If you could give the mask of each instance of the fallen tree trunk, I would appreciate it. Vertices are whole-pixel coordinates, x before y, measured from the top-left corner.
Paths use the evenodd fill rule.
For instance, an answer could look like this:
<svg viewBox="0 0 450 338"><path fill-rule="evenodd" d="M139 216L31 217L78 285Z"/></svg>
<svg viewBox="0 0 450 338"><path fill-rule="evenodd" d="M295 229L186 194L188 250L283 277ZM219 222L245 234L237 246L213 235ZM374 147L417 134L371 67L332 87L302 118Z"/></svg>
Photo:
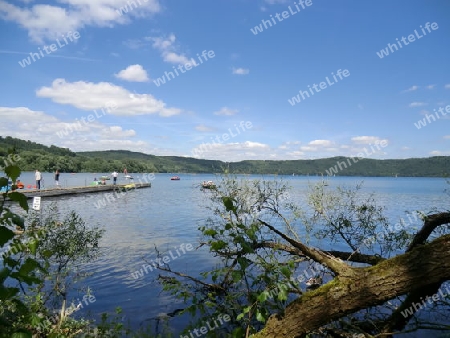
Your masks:
<svg viewBox="0 0 450 338"><path fill-rule="evenodd" d="M382 332L401 331L407 324L411 318L415 315L415 311L405 316L403 315L405 310L411 307L413 303L419 303L428 296L429 297L438 292L441 286L441 282L436 284L429 284L421 288L415 290L409 293L397 310L393 312L391 316L387 319ZM424 224L421 230L417 233L405 252L411 251L416 247L424 244L435 229L441 225L450 223L450 212L445 212L426 216L424 220Z"/></svg>
<svg viewBox="0 0 450 338"><path fill-rule="evenodd" d="M252 337L256 338L270 337L303 337L308 333L321 327L333 321L360 310L381 304L395 297L402 295L429 285L441 283L450 279L450 234L439 238L428 244L418 246L406 253L381 262L374 266L365 268L351 268L354 272L351 277L341 275L316 290L308 292L288 305L283 316L274 315L269 318L264 329Z"/></svg>

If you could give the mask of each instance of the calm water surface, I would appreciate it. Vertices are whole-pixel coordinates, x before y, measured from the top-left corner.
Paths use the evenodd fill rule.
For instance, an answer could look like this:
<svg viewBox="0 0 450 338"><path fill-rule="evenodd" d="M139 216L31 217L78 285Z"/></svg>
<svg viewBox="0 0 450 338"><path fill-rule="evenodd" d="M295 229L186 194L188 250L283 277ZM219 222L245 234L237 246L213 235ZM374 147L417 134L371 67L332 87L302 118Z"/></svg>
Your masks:
<svg viewBox="0 0 450 338"><path fill-rule="evenodd" d="M199 184L205 180L219 180L213 175L179 174L181 181L170 181L171 174L155 174L151 188L130 191L120 199L102 208L97 208L99 199L104 198L104 194L93 194L70 197L42 199L43 210L51 203L56 203L60 212L76 210L88 224L97 224L107 229L101 244L105 254L86 268L94 274L84 282L93 290L97 300L79 311L81 316L89 313L97 318L101 312L111 312L120 305L126 318L134 328L148 323L159 314L171 312L184 306L162 292L155 280L159 272L152 271L137 279L130 274L140 269L145 262L155 258L155 244L162 253L171 251L175 258L169 263L172 269L195 275L211 267L215 260L203 249L188 252L179 256L175 251L181 244L197 246L199 234L197 229L209 215L204 207L208 193L200 191ZM398 222L399 218L405 216L405 211L421 210L426 211L436 208L443 210L448 209L449 196L443 192L448 186L443 178L373 178L333 177L330 181L330 187L343 184L351 186L363 181L363 191L368 193L375 192L378 202L387 208L387 214L393 222ZM318 177L265 176L266 179L282 179L291 185L292 189L290 195L293 201L303 204L305 194L310 184L322 180ZM87 184L102 174L68 174L62 173L60 179L62 186L78 186ZM171 323L175 333L179 332L187 322L185 317ZM23 173L21 178L25 185L34 183L33 173ZM44 187L54 186L52 173L44 173ZM140 174L134 174L135 182L140 178ZM262 176L246 176L251 180ZM125 179L119 177L119 183L126 183Z"/></svg>

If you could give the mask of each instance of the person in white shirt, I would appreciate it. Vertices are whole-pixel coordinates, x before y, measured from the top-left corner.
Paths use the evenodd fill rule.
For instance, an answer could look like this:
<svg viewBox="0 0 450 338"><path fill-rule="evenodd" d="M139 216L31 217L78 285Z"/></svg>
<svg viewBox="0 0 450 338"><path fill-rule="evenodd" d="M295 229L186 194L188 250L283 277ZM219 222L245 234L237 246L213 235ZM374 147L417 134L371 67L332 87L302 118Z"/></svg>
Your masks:
<svg viewBox="0 0 450 338"><path fill-rule="evenodd" d="M116 185L118 174L115 170L111 175L113 178L113 184Z"/></svg>
<svg viewBox="0 0 450 338"><path fill-rule="evenodd" d="M41 173L36 169L35 173L36 187L38 189L40 189L40 185L42 177Z"/></svg>

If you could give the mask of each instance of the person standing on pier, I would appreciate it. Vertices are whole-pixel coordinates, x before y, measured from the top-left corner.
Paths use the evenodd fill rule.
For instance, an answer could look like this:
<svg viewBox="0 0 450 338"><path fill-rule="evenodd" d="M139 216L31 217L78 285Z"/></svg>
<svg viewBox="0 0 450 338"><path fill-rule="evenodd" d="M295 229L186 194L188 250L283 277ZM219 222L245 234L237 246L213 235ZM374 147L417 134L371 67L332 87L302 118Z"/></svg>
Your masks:
<svg viewBox="0 0 450 338"><path fill-rule="evenodd" d="M59 176L60 174L58 169L56 169L54 178L55 180L56 187L59 188Z"/></svg>
<svg viewBox="0 0 450 338"><path fill-rule="evenodd" d="M111 175L113 178L113 184L116 185L118 174L115 170Z"/></svg>
<svg viewBox="0 0 450 338"><path fill-rule="evenodd" d="M38 189L40 189L40 185L42 177L41 173L36 169L35 173L36 187Z"/></svg>

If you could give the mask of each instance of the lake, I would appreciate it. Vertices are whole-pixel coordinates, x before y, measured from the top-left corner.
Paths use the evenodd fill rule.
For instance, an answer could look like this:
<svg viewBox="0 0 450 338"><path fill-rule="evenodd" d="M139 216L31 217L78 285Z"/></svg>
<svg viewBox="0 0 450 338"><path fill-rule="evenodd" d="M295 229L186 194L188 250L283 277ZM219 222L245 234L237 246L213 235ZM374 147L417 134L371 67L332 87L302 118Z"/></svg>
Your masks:
<svg viewBox="0 0 450 338"><path fill-rule="evenodd" d="M155 258L155 244L160 251L170 255L170 265L172 269L195 275L213 265L214 260L205 249L197 250L188 250L191 246L196 249L200 232L197 229L209 215L204 207L209 192L200 190L199 185L204 180L219 181L215 175L193 174L177 174L182 180L170 181L171 174L155 174L151 188L133 190L103 207L99 208L99 201L105 197L102 193L68 197L42 199L42 206L44 213L49 203L56 203L60 212L76 210L88 224L97 224L105 228L106 232L101 242L104 254L99 260L90 264L87 269L95 274L85 280L85 284L91 288L96 300L78 312L78 316L90 313L96 318L103 312L113 312L116 306L121 306L126 320L135 328L143 324L155 323L152 319L163 313L169 313L184 306L162 292L155 280L159 272L149 271L136 279L136 272L140 270L145 262ZM394 224L398 222L400 217L405 217L405 211L421 210L426 212L436 208L440 210L448 209L449 196L443 192L449 186L443 178L402 178L332 177L329 181L329 187L343 184L353 186L357 183L363 181L363 191L367 193L374 192L380 204L387 208L387 214ZM303 202L309 184L320 181L322 177L284 176L272 176L266 175L265 180L282 179L291 185L290 199L299 203ZM95 178L103 174L71 174L61 173L60 182L63 186L77 186L89 184ZM181 316L170 323L176 333L179 333L186 323L187 318ZM21 180L26 184L34 184L34 173L22 173ZM43 173L45 188L54 185L52 173ZM258 179L262 176L244 176L249 179ZM137 182L142 174L132 174ZM119 183L127 182L121 173Z"/></svg>

